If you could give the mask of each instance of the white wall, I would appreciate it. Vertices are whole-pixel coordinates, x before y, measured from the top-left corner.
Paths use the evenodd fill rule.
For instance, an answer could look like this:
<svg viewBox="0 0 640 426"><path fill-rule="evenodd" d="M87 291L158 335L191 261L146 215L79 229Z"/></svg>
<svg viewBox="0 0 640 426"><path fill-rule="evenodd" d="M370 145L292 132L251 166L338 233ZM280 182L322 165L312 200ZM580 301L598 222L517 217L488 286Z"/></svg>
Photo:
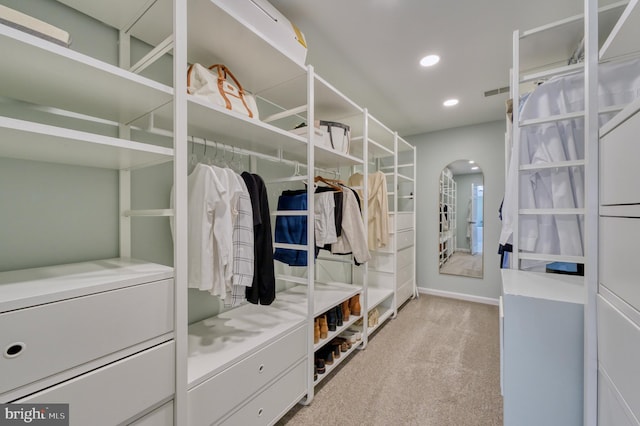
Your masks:
<svg viewBox="0 0 640 426"><path fill-rule="evenodd" d="M498 247L498 239L501 225L498 215L498 210L504 194L504 143L505 121L492 122L412 136L404 138L417 147L417 237L417 283L420 288L456 293L483 298L497 299L500 293L500 279ZM459 159L475 160L484 173L484 275L482 279L438 274L438 179L440 171L448 164Z"/></svg>

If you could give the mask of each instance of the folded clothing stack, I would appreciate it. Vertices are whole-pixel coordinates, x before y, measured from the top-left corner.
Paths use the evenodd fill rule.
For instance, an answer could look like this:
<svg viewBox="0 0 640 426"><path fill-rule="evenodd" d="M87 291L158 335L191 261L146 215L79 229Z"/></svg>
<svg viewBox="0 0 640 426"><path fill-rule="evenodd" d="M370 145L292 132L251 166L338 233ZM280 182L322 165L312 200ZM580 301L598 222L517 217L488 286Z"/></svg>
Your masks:
<svg viewBox="0 0 640 426"><path fill-rule="evenodd" d="M14 28L57 44L67 47L71 44L71 38L68 32L42 21L2 5L0 5L0 23L10 27Z"/></svg>

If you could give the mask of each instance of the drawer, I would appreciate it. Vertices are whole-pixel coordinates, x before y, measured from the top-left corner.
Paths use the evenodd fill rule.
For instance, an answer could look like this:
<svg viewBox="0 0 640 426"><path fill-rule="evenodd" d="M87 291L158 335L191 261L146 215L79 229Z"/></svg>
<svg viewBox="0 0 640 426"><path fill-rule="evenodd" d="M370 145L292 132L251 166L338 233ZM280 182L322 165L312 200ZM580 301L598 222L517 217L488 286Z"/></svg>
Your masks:
<svg viewBox="0 0 640 426"><path fill-rule="evenodd" d="M633 419L630 411L621 400L621 397L610 382L605 372L600 370L598 374L598 426L640 426L640 423Z"/></svg>
<svg viewBox="0 0 640 426"><path fill-rule="evenodd" d="M306 362L302 361L296 367L259 394L236 412L219 424L231 426L243 426L250 425L255 426L272 424L280 418L306 394L306 379L307 375Z"/></svg>
<svg viewBox="0 0 640 426"><path fill-rule="evenodd" d="M111 426L125 422L158 403L172 398L175 386L174 375L175 344L171 341L113 363L19 400L15 403L68 403L70 411L69 416L71 425Z"/></svg>
<svg viewBox="0 0 640 426"><path fill-rule="evenodd" d="M396 282L398 286L412 279L414 272L414 270L413 265L408 265L398 270L396 278Z"/></svg>
<svg viewBox="0 0 640 426"><path fill-rule="evenodd" d="M400 231L396 234L396 250L398 251L403 249L414 245L414 232L413 228L408 230Z"/></svg>
<svg viewBox="0 0 640 426"><path fill-rule="evenodd" d="M297 362L307 354L307 326L305 325L242 360L208 380L188 391L189 425L209 425L218 420L235 407Z"/></svg>
<svg viewBox="0 0 640 426"><path fill-rule="evenodd" d="M173 426L174 420L173 401L171 401L154 410L148 414L134 422L129 425L131 426Z"/></svg>
<svg viewBox="0 0 640 426"><path fill-rule="evenodd" d="M638 378L640 374L640 327L633 322L599 294L598 299L598 359L601 367L607 372L608 376L636 417L640 419L640 382Z"/></svg>
<svg viewBox="0 0 640 426"><path fill-rule="evenodd" d="M625 122L600 139L600 197L601 203L606 205L640 203L640 188L637 184L640 180L640 169L637 165L637 160L640 156L640 145L636 139L640 132L640 114L636 113Z"/></svg>
<svg viewBox="0 0 640 426"><path fill-rule="evenodd" d="M399 230L412 229L414 226L413 222L414 218L414 212L397 212L397 213L389 215L389 228L392 232L396 229L394 227L397 221L397 229Z"/></svg>
<svg viewBox="0 0 640 426"><path fill-rule="evenodd" d="M402 268L413 264L414 260L414 247L413 246L397 251L397 267Z"/></svg>
<svg viewBox="0 0 640 426"><path fill-rule="evenodd" d="M638 310L640 310L640 288L637 277L640 276L640 262L632 261L628 253L634 253L637 249L640 238L640 219L611 217L600 217L600 248L599 252L600 262L600 282L617 295Z"/></svg>
<svg viewBox="0 0 640 426"><path fill-rule="evenodd" d="M405 302L410 299L413 294L413 283L414 282L410 281L403 284L398 288L396 296L396 306L399 307Z"/></svg>
<svg viewBox="0 0 640 426"><path fill-rule="evenodd" d="M4 356L0 358L0 393L16 388L137 344L172 331L173 327L173 280L165 280L22 309L0 314L0 328L2 332L0 343ZM11 348L23 348L17 355L9 356L6 352Z"/></svg>

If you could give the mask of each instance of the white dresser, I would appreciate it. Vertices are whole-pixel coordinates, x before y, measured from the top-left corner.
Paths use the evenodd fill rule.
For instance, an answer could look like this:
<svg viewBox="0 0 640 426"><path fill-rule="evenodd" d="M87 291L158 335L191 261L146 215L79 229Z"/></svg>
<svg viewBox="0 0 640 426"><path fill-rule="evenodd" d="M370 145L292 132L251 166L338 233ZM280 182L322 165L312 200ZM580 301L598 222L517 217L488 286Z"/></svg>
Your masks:
<svg viewBox="0 0 640 426"><path fill-rule="evenodd" d="M518 270L502 269L501 321L501 373L504 402L504 426L581 426L583 415L583 324L584 292L583 277L529 272Z"/></svg>
<svg viewBox="0 0 640 426"><path fill-rule="evenodd" d="M598 297L598 425L603 426L640 425L640 300L640 265L636 255L640 238L640 175L637 160L640 156L640 145L637 138L640 133L640 102L635 101L601 129L600 156L599 280Z"/></svg>

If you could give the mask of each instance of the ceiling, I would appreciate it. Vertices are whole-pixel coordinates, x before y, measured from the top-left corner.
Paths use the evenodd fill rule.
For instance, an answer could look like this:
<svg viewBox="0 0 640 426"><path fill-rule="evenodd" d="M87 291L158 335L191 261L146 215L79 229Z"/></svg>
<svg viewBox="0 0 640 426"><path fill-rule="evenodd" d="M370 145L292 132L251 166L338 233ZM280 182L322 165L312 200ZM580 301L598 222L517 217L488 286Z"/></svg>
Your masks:
<svg viewBox="0 0 640 426"><path fill-rule="evenodd" d="M507 93L485 98L483 92L509 85L509 71L512 60L512 34L515 29L526 30L581 13L583 9L582 0L309 0L271 0L269 1L303 31L309 48L307 63L312 64L316 72L390 128L404 136L503 119ZM421 67L418 60L431 53L441 55L440 63L430 68ZM442 104L447 98L459 98L460 104L446 109Z"/></svg>

